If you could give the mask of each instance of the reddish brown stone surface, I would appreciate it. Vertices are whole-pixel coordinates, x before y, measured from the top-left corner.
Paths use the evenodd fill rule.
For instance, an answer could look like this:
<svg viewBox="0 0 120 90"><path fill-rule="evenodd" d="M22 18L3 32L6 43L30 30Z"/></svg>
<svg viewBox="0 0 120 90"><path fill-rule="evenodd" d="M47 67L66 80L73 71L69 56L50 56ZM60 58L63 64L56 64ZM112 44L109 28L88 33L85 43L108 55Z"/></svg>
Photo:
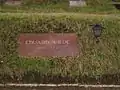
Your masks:
<svg viewBox="0 0 120 90"><path fill-rule="evenodd" d="M53 56L51 57L56 56L60 57L69 56L77 56L79 55L79 51L77 45L77 36L73 33L66 34L58 33L49 33L45 34L20 34L18 38L19 47L18 48L18 52L20 56L34 57L45 56Z"/></svg>

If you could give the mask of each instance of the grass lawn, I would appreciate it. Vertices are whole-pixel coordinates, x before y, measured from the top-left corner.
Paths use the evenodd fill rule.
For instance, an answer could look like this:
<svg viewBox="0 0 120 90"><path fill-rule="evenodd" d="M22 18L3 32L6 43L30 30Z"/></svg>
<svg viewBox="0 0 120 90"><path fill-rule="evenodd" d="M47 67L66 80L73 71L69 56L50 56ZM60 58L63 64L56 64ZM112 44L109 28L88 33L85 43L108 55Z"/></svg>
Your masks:
<svg viewBox="0 0 120 90"><path fill-rule="evenodd" d="M71 83L78 83L89 84L93 83L94 84L98 83L105 84L120 84L119 79L120 81L120 46L120 18L120 11L115 9L112 5L108 4L101 6L91 6L89 5L85 7L77 7L75 8L69 7L68 3L59 3L55 4L42 5L34 4L30 5L12 6L5 5L0 8L0 61L3 61L3 63L0 63L0 83L5 82L14 83ZM28 58L18 57L17 48L17 43L16 39L18 34L26 32L29 33L47 33L51 31L57 32L61 33L62 32L66 33L67 32L72 32L78 34L78 40L80 49L82 53L80 57L50 58L45 57L35 58ZM101 23L105 28L102 35L100 43L96 44L93 39L93 34L91 34L89 24Z"/></svg>
<svg viewBox="0 0 120 90"><path fill-rule="evenodd" d="M42 4L43 5L39 4L26 5L16 6L12 6L4 5L4 6L0 8L0 12L15 12L13 13L17 12L16 13L20 12L21 13L26 12L35 13L33 12L42 13L40 12L45 13L55 12L58 13L68 12L81 13L91 13L106 14L116 14L120 13L120 11L115 9L114 6L113 6L109 4L108 4L101 6L100 5L96 6L91 6L89 5L85 7L69 7L69 3L67 2L64 3L50 4L45 5L47 4L44 5Z"/></svg>
<svg viewBox="0 0 120 90"><path fill-rule="evenodd" d="M105 15L95 14L91 14L73 13L69 13L65 12L67 13L1 13L0 16L0 60L3 60L3 64L0 65L0 82L19 83L72 83L95 84L99 82L99 83L104 84L119 84L120 62L120 46L119 48L120 42L120 27L119 23L120 19L119 15L111 14L113 15L103 14ZM17 48L17 43L16 38L19 34L24 32L31 33L40 33L47 32L51 31L51 30L55 32L60 32L58 33L64 32L64 33L68 32L72 32L77 34L78 35L78 39L80 50L82 54L78 57L70 57L60 58L58 57L54 58L48 57L32 58L28 58L18 57ZM101 23L105 28L101 37L100 42L99 44L96 44L93 39L93 35L91 32L89 25L96 23Z"/></svg>

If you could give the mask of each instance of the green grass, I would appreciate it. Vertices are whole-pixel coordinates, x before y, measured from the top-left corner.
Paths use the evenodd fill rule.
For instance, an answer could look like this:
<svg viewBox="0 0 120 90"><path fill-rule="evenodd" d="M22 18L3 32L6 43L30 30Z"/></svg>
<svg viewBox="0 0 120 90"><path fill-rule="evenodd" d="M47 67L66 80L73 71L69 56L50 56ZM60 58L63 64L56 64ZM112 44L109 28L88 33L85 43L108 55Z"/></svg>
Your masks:
<svg viewBox="0 0 120 90"><path fill-rule="evenodd" d="M26 5L16 6L12 6L4 5L0 10L0 12L12 12L16 13L15 12L17 13L22 12L20 13L24 12L28 12L32 13L36 12L41 13L46 13L55 12L59 13L66 12L83 13L97 13L108 14L119 13L119 10L117 10L114 8L115 7L109 4L104 5L100 5L94 6L95 5L91 6L89 5L85 7L79 7L81 8L77 7L69 7L69 3L68 2L66 3L65 1L65 3L49 4L44 4L46 5L42 4L36 4Z"/></svg>
<svg viewBox="0 0 120 90"><path fill-rule="evenodd" d="M64 77L68 76L72 78L76 78L74 82L77 83L79 82L79 77L88 77L97 78L105 74L109 74L109 75L113 74L120 73L120 41L120 22L120 18L119 16L111 15L102 15L90 14L68 13L15 13L1 13L0 16L0 60L3 60L3 64L0 65L0 78L4 78L6 81L7 76L13 80L9 81L7 78L7 82L13 82L15 81L17 76L20 80L22 79L23 81L28 79L30 81L36 82L36 80L40 82L43 77L40 75L51 75L51 77L49 78L59 75ZM21 33L46 33L50 32L50 31L62 33L67 33L69 32L76 33L78 37L78 41L79 49L81 53L79 57L70 57L60 58L58 57L54 58L50 57L31 58L27 58L19 57L17 51L18 44L17 43L17 36ZM102 34L100 41L101 42L97 44L93 38L93 33L92 35L90 24L94 24L97 23L101 23L105 28L105 29ZM30 77L26 75L28 73L29 76L30 71ZM119 79L116 76L117 80Z"/></svg>
<svg viewBox="0 0 120 90"><path fill-rule="evenodd" d="M90 5L86 6L87 7L75 8L69 7L68 3L61 3L57 4L41 4L43 5L36 4L17 6L11 6L5 5L2 7L0 7L0 61L3 61L3 63L0 63L0 82L21 82L23 83L24 81L28 83L31 82L31 83L35 82L41 82L46 80L46 78L51 79L50 83L54 77L58 78L60 76L73 78L75 83L83 82L85 85L85 81L91 82L93 82L88 80L88 78L94 78L96 82L100 81L98 79L104 75L108 74L108 75L120 73L120 37L119 38L120 32L120 14L119 16L120 11L115 9L112 5L108 4L104 5L98 5L94 6ZM54 58L48 57L32 58L27 58L19 57L17 51L16 51L18 46L17 43L17 35L18 35L25 32L30 33L46 33L50 32L50 31L62 33L66 33L70 32L75 33L78 35L78 41L79 47L81 52L80 57L71 57L60 58L58 57ZM92 34L90 24L94 24L96 23L101 23L105 28L105 29L102 34L99 44L96 44ZM61 80L65 81L63 80L65 79L58 79L58 81L63 83ZM115 77L117 82L119 82L119 78ZM66 81L65 83L71 83L67 81ZM112 79L114 82L114 77ZM83 79L78 79L81 78Z"/></svg>

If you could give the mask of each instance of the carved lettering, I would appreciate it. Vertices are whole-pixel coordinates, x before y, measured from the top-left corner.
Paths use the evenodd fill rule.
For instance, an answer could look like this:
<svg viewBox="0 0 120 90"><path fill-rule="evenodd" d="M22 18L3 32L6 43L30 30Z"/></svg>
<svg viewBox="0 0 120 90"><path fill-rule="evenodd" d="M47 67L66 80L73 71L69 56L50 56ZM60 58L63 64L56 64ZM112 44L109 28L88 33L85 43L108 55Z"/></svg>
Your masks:
<svg viewBox="0 0 120 90"><path fill-rule="evenodd" d="M42 41L36 40L27 40L26 39L25 44L46 44L44 45L49 44L59 44L57 45L66 44L70 44L70 40L50 40L52 41L46 40L40 40Z"/></svg>
<svg viewBox="0 0 120 90"><path fill-rule="evenodd" d="M75 33L51 33L53 34L45 33L41 34L29 33L22 33L24 34L20 34L18 38L18 46L19 44L18 50L17 50L20 56L31 57L60 57L73 56L71 57L75 56L78 56L79 54L79 49L77 43L77 37Z"/></svg>

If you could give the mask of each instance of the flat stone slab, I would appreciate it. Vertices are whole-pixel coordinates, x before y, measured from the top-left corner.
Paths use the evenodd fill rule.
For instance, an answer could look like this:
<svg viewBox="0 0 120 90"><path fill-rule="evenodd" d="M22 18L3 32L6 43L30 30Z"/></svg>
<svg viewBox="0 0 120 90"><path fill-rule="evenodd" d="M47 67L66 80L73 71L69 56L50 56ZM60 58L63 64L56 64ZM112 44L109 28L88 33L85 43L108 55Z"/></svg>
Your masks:
<svg viewBox="0 0 120 90"><path fill-rule="evenodd" d="M77 56L79 55L79 51L77 45L77 38L76 34L72 33L67 34L65 33L66 34L58 33L46 33L44 34L20 34L19 37L19 41L18 39L19 46L18 51L20 56L31 57L47 56L53 57L54 56L60 57L71 56Z"/></svg>
<svg viewBox="0 0 120 90"><path fill-rule="evenodd" d="M70 6L75 7L81 7L86 6L86 2L83 0L70 0L69 3Z"/></svg>

